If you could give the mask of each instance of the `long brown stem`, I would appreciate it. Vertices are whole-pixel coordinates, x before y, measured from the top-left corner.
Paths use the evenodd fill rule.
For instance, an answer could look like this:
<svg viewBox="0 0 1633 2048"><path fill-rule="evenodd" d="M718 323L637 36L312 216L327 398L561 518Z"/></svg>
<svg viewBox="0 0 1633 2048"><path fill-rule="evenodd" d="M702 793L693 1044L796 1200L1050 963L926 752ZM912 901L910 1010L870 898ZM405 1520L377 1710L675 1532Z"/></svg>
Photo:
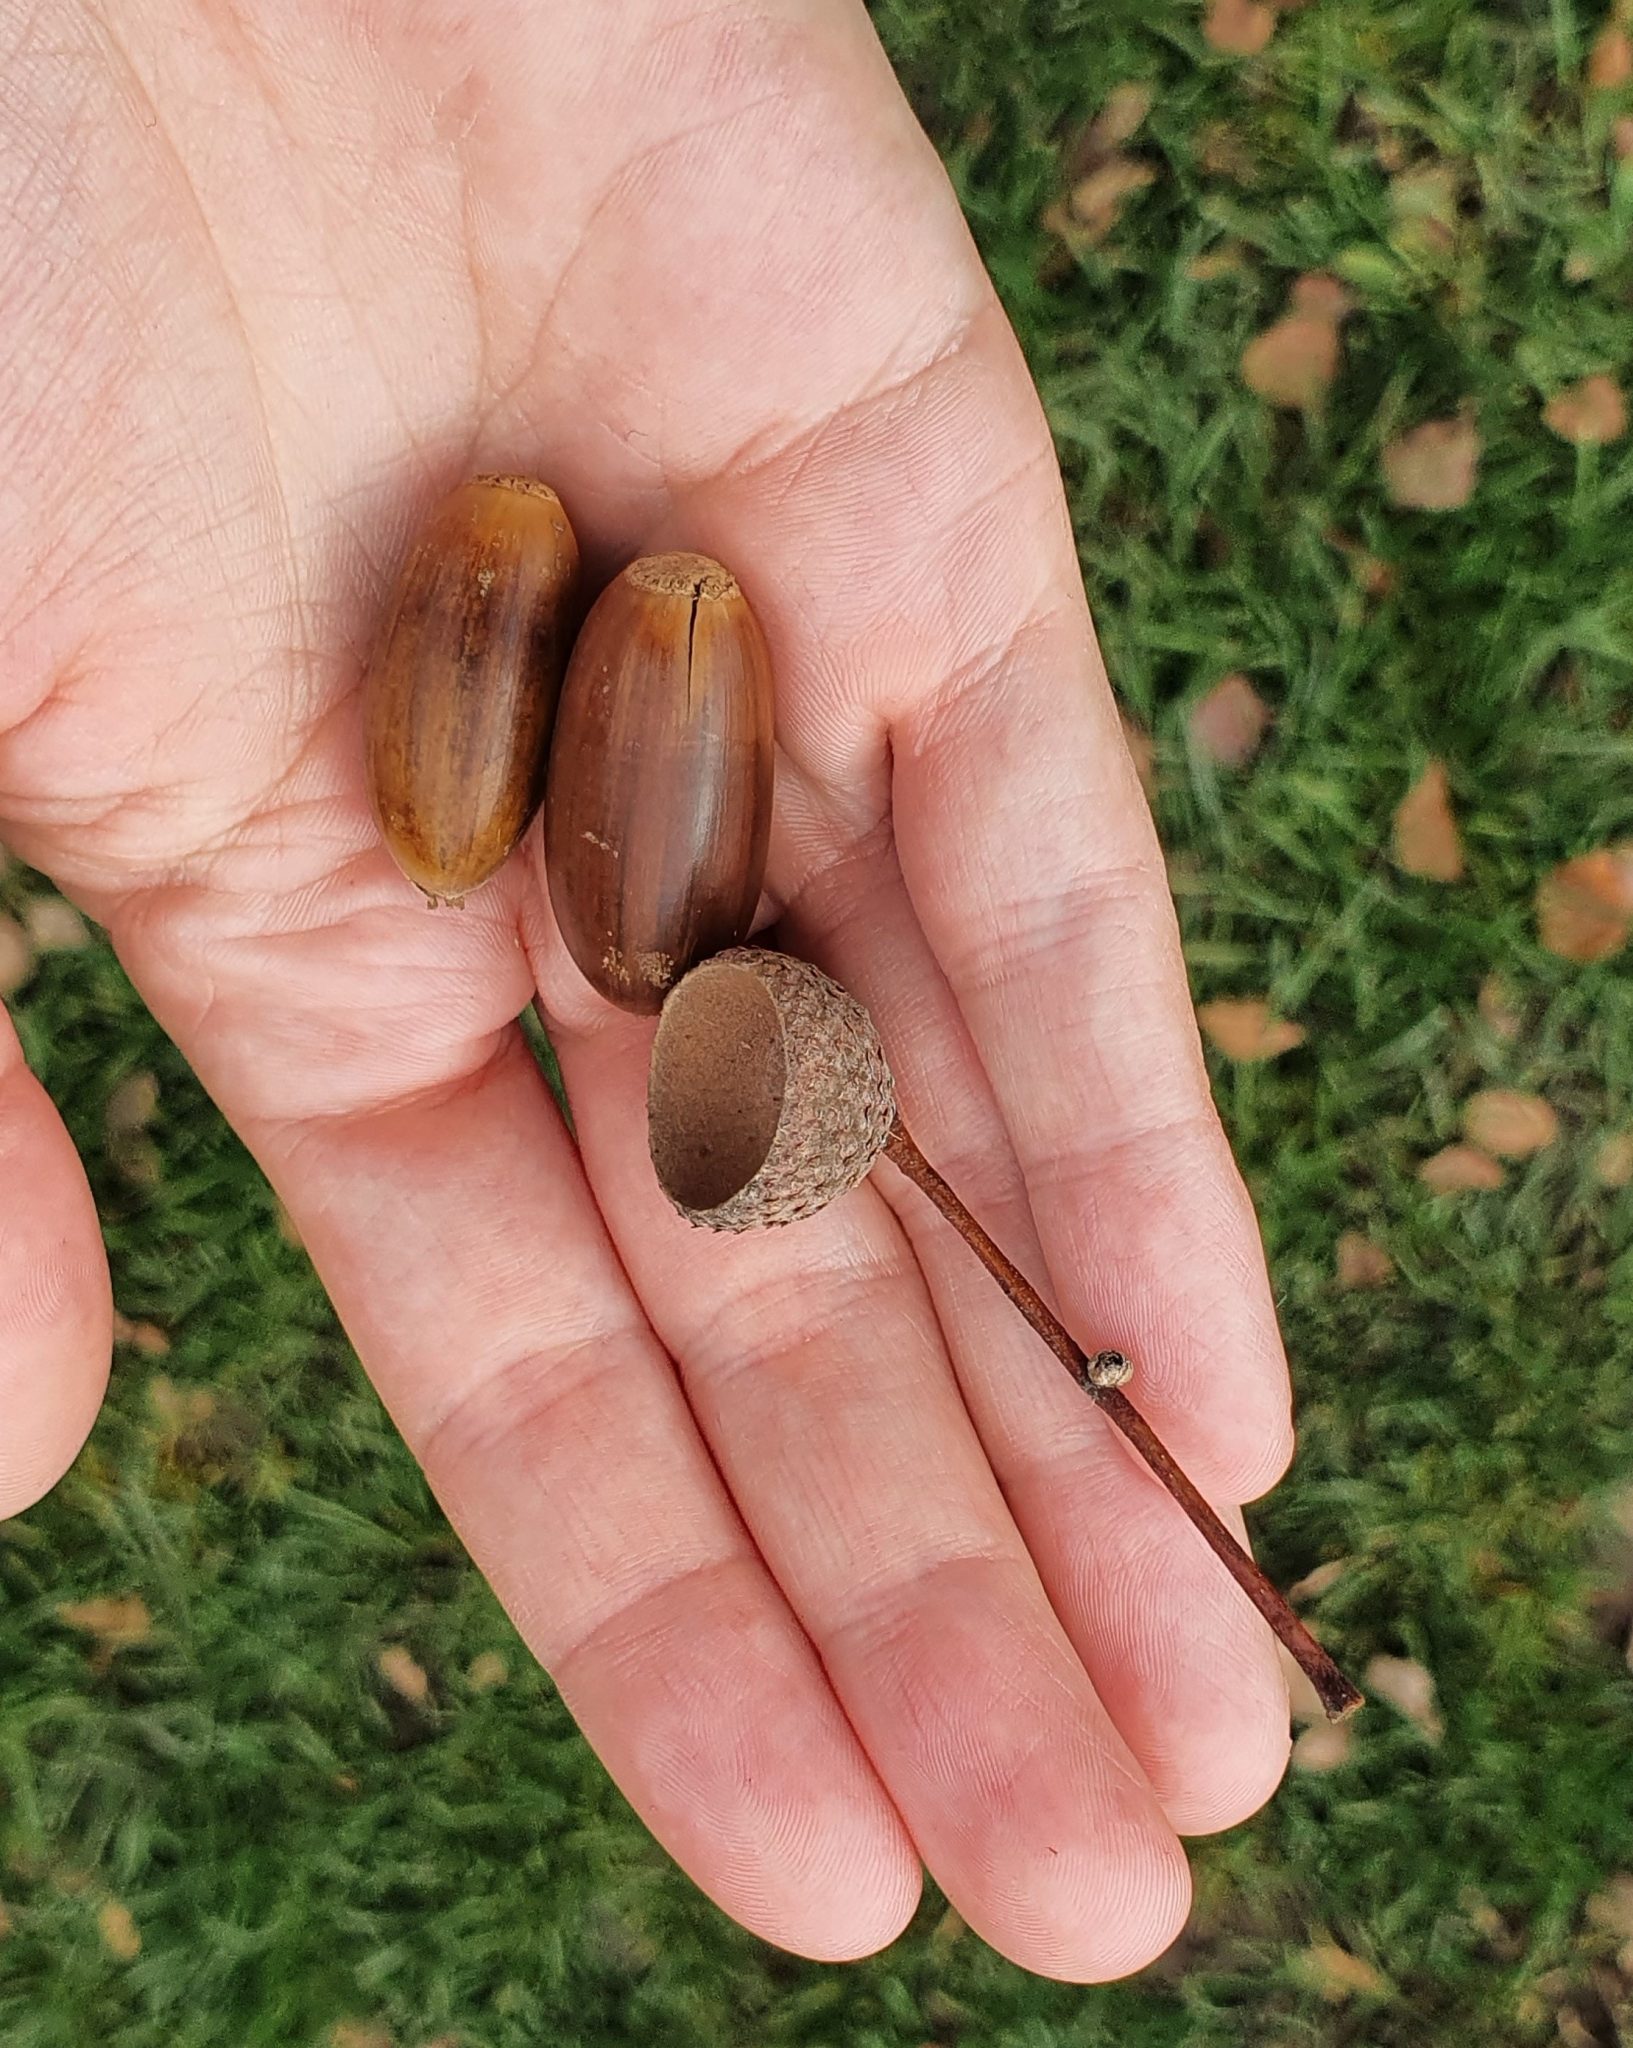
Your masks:
<svg viewBox="0 0 1633 2048"><path fill-rule="evenodd" d="M1173 1496L1309 1678L1330 1720L1343 1720L1363 1703L1363 1696L1311 1634L1285 1599L1213 1510L1121 1388L1132 1372L1127 1359L1119 1352L1084 1353L1034 1289L926 1159L899 1117L885 1146L886 1156L932 1201L989 1270L1007 1296L1076 1382L1105 1412Z"/></svg>

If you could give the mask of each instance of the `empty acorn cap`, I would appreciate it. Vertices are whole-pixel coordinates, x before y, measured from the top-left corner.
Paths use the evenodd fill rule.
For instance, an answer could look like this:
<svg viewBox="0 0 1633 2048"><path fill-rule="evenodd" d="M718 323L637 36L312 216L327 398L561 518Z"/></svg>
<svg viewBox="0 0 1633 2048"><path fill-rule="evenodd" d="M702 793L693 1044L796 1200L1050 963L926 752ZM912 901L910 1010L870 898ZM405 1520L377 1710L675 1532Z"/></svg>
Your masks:
<svg viewBox="0 0 1633 2048"><path fill-rule="evenodd" d="M651 1060L648 1100L650 1150L659 1181L675 1208L695 1223L728 1232L784 1224L812 1215L864 1179L887 1141L895 1116L895 1089L874 1024L862 1004L808 962L759 948L740 947L717 954L685 974L664 1002Z"/></svg>

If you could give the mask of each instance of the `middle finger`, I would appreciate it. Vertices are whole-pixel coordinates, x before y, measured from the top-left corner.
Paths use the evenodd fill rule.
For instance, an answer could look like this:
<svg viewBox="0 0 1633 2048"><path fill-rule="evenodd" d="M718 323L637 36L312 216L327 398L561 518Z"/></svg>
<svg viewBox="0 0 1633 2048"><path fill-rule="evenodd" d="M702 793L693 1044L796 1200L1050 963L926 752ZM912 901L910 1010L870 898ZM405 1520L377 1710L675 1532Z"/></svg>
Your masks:
<svg viewBox="0 0 1633 2048"><path fill-rule="evenodd" d="M752 1534L822 1658L837 1694L933 1873L972 1926L1027 1967L1076 1980L1117 1975L1149 1959L1179 1930L1189 1898L1187 1868L1176 1838L1055 1617L964 1408L921 1273L889 1207L867 1186L797 1228L724 1239L686 1225L662 1198L647 1156L643 1105L651 1027L580 1002L554 946L541 957L547 993L559 995L555 1036L591 1184L637 1290L680 1369L693 1411Z"/></svg>

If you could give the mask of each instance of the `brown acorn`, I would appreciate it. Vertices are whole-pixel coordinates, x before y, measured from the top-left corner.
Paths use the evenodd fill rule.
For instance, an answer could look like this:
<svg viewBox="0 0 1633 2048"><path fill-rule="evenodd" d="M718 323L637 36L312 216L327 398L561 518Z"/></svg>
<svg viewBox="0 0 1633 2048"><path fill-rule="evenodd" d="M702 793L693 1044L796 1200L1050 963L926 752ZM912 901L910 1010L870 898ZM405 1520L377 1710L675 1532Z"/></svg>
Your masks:
<svg viewBox="0 0 1633 2048"><path fill-rule="evenodd" d="M657 1013L667 992L697 961L746 939L761 891L769 843L774 771L772 677L764 636L734 576L707 556L675 552L637 559L602 593L587 617L570 658L551 748L544 827L547 885L565 944L584 976L610 1002L635 1012Z"/></svg>
<svg viewBox="0 0 1633 2048"><path fill-rule="evenodd" d="M527 477L483 475L461 484L436 508L400 572L366 682L367 777L382 836L401 870L434 903L456 902L499 869L520 838L542 797L550 730L575 621L579 547L559 499L546 484Z"/></svg>

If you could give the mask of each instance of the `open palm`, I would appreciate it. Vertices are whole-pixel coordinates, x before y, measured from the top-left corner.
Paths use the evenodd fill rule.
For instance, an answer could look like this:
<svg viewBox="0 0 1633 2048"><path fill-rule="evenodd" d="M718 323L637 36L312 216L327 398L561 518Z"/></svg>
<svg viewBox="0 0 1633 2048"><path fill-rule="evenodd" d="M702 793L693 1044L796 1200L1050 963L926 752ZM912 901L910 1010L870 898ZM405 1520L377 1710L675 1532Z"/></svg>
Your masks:
<svg viewBox="0 0 1633 2048"><path fill-rule="evenodd" d="M1159 859L1098 664L1046 430L1015 346L934 160L853 0L548 0L475 9L439 0L46 0L0 11L0 312L11 386L0 421L0 834L107 925L130 974L282 1193L365 1363L454 1522L619 1783L671 1852L732 1915L794 1950L841 1958L888 1941L913 1909L922 1859L978 1931L1032 1969L1086 1979L1139 1967L1178 1931L1188 1891L1178 1832L1226 1826L1265 1798L1285 1759L1286 1709L1269 1634L1155 1483L1066 1381L918 1194L885 1171L814 1222L752 1240L706 1239L668 1212L644 1158L645 1024L610 1012L577 981L550 917L535 841L459 912L428 910L379 847L362 784L357 682L376 611L415 521L465 472L526 468L561 491L596 579L636 550L685 544L728 560L762 616L777 667L779 778L769 889L782 934L873 1008L918 1139L1091 1345L1118 1344L1139 1360L1136 1397L1211 1498L1230 1508L1274 1481L1290 1448L1284 1374L1252 1218L1209 1104ZM107 1367L108 1289L89 1196L65 1135L10 1042L0 1054L0 1514L24 1507L61 1473L90 1425ZM536 989L552 1024L578 1127L565 1130L514 1022Z"/></svg>

